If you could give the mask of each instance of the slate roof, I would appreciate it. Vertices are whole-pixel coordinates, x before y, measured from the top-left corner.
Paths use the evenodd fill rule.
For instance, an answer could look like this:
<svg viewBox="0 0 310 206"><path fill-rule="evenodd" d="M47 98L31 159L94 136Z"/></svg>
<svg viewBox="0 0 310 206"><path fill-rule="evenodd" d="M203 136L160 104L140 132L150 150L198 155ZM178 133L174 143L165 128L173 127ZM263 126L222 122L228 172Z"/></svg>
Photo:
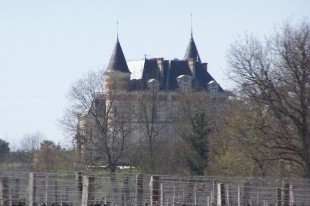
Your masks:
<svg viewBox="0 0 310 206"><path fill-rule="evenodd" d="M130 73L125 57L120 44L119 41L118 37L113 51L111 56L109 64L107 68L106 72L117 71L118 71L126 73Z"/></svg>
<svg viewBox="0 0 310 206"><path fill-rule="evenodd" d="M196 61L201 62L201 60L196 46L192 33L191 36L185 55L184 58L184 60L192 59L191 58L195 60Z"/></svg>
<svg viewBox="0 0 310 206"><path fill-rule="evenodd" d="M160 90L165 90L169 91L178 90L177 77L181 75L192 75L187 60L177 60L179 59L171 60L163 60L163 65L164 67L162 75L157 64L157 59L145 59L143 69L141 70L142 74L142 79L132 79L130 82L130 86L129 90L131 91L138 90L142 90L147 88L147 81L150 79L157 79L160 83ZM201 62L197 61L195 63L196 72L195 77L192 82L192 87L197 91L203 90L207 90L208 83L211 81L215 81L214 79L203 66ZM224 90L219 86L219 92L224 92Z"/></svg>
<svg viewBox="0 0 310 206"><path fill-rule="evenodd" d="M172 60L163 60L163 71L161 72L159 68L157 63L157 59L147 59L140 61L136 61L134 65L140 68L135 69L133 75L136 79L130 80L129 87L129 91L142 90L147 89L147 81L150 79L157 79L160 83L160 90L164 90L168 91L179 90L178 86L177 79L180 75L192 75L191 71L188 65L188 59L193 59L195 63L195 77L192 81L192 89L198 91L203 90L207 91L208 87L208 83L215 80L208 72L201 62L201 60L195 43L192 34L187 48L185 56L183 60L176 59ZM120 44L118 39L118 37L106 72L117 71L127 73L131 73L129 69L124 55ZM224 92L224 90L219 86L219 92ZM131 64L128 65L132 66Z"/></svg>

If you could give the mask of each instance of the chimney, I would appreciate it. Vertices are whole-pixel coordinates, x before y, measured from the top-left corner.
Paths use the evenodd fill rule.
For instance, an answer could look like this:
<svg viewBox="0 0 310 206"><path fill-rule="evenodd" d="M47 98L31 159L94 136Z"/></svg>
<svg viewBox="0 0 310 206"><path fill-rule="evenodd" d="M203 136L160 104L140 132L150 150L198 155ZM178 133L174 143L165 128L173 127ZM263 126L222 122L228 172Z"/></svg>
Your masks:
<svg viewBox="0 0 310 206"><path fill-rule="evenodd" d="M195 59L193 58L189 58L188 61L188 65L191 71L193 79L195 78L196 74L195 63Z"/></svg>
<svg viewBox="0 0 310 206"><path fill-rule="evenodd" d="M162 79L164 75L164 58L157 58L157 63L160 73Z"/></svg>
<svg viewBox="0 0 310 206"><path fill-rule="evenodd" d="M202 63L202 67L207 71L209 71L207 69L208 63Z"/></svg>

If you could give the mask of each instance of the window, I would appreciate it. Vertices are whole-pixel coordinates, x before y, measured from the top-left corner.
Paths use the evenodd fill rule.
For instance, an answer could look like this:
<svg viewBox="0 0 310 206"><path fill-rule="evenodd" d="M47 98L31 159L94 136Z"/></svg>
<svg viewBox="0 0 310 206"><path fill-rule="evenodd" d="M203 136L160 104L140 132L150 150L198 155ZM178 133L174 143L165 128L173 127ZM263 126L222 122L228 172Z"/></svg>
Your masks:
<svg viewBox="0 0 310 206"><path fill-rule="evenodd" d="M186 93L191 91L191 85L192 77L188 75L179 75L181 76L177 77L178 85L182 92L186 92Z"/></svg>
<svg viewBox="0 0 310 206"><path fill-rule="evenodd" d="M217 93L219 85L213 80L209 82L208 85L208 90L210 91L211 97L212 98L214 98L212 99L216 98Z"/></svg>
<svg viewBox="0 0 310 206"><path fill-rule="evenodd" d="M113 106L113 112L112 110L113 116L113 117L117 117L118 115L118 113L117 106Z"/></svg>
<svg viewBox="0 0 310 206"><path fill-rule="evenodd" d="M148 89L154 93L158 91L159 89L159 82L155 79L151 79L147 81L147 83Z"/></svg>

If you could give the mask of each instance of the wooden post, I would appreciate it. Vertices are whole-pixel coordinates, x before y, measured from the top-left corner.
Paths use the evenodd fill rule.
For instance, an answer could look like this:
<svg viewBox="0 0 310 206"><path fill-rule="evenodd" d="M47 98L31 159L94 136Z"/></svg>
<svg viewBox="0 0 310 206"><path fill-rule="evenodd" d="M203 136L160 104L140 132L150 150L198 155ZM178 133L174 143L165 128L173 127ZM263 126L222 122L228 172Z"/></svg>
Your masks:
<svg viewBox="0 0 310 206"><path fill-rule="evenodd" d="M76 206L81 205L82 198L83 184L82 172L76 172L75 174L75 178L77 186L77 201Z"/></svg>
<svg viewBox="0 0 310 206"><path fill-rule="evenodd" d="M226 187L226 205L230 205L229 191L229 185L226 185L225 189Z"/></svg>
<svg viewBox="0 0 310 206"><path fill-rule="evenodd" d="M9 185L9 181L7 177L3 177L2 176L1 181L0 190L1 188L0 195L0 205L5 206L10 206L10 197L9 190L10 192Z"/></svg>
<svg viewBox="0 0 310 206"><path fill-rule="evenodd" d="M211 205L214 204L215 206L215 199L216 201L215 196L216 194L215 191L216 184L215 186L216 182L215 181L217 180L213 180L212 186L211 199Z"/></svg>
<svg viewBox="0 0 310 206"><path fill-rule="evenodd" d="M172 205L174 206L176 202L176 181L175 179L174 184L173 192Z"/></svg>
<svg viewBox="0 0 310 206"><path fill-rule="evenodd" d="M240 186L238 186L237 191L238 189L237 194L238 192L237 196L238 200L237 199L238 202L238 204L237 202L238 206L241 206L241 197L240 190Z"/></svg>
<svg viewBox="0 0 310 206"><path fill-rule="evenodd" d="M281 199L282 205L280 206L289 206L289 193L290 187L289 183L288 183L285 181L284 180L282 186Z"/></svg>
<svg viewBox="0 0 310 206"><path fill-rule="evenodd" d="M194 194L194 205L196 206L197 204L197 187L195 184L193 192Z"/></svg>
<svg viewBox="0 0 310 206"><path fill-rule="evenodd" d="M217 206L222 206L221 197L221 183L218 183L217 186Z"/></svg>
<svg viewBox="0 0 310 206"><path fill-rule="evenodd" d="M119 204L126 206L126 204L125 201L126 203L125 198L125 188L122 188L121 191L121 203Z"/></svg>
<svg viewBox="0 0 310 206"><path fill-rule="evenodd" d="M65 194L63 198L62 199L63 202L67 202L69 199L69 192L70 194L68 185L66 185ZM94 183L92 183L91 185L93 188Z"/></svg>
<svg viewBox="0 0 310 206"><path fill-rule="evenodd" d="M150 205L153 206L158 205L158 204L160 200L160 177L158 176L151 176L150 185L149 183L150 189Z"/></svg>
<svg viewBox="0 0 310 206"><path fill-rule="evenodd" d="M111 203L112 205L119 204L121 200L120 201L119 192L119 187L118 185L116 173L111 173L109 174L110 178L111 186L112 190L111 197Z"/></svg>
<svg viewBox="0 0 310 206"><path fill-rule="evenodd" d="M277 188L276 193L276 201L275 206L281 206L281 188Z"/></svg>
<svg viewBox="0 0 310 206"><path fill-rule="evenodd" d="M48 205L48 177L46 174L45 179L45 205Z"/></svg>
<svg viewBox="0 0 310 206"><path fill-rule="evenodd" d="M295 205L294 190L294 186L292 185L290 185L290 193L289 191L290 199L290 206L294 206Z"/></svg>
<svg viewBox="0 0 310 206"><path fill-rule="evenodd" d="M93 205L94 203L95 198L94 191L94 186L95 178L91 176L83 176L83 186L82 197L81 206Z"/></svg>
<svg viewBox="0 0 310 206"><path fill-rule="evenodd" d="M250 200L250 182L244 182L243 192L242 203L240 203L244 206L251 205Z"/></svg>
<svg viewBox="0 0 310 206"><path fill-rule="evenodd" d="M54 195L55 199L54 197L55 201L55 202L59 202L58 189L58 183L56 177L54 180Z"/></svg>
<svg viewBox="0 0 310 206"><path fill-rule="evenodd" d="M136 200L135 205L138 206L143 206L143 195L144 189L143 191L144 187L144 174L137 174L136 179Z"/></svg>
<svg viewBox="0 0 310 206"><path fill-rule="evenodd" d="M164 188L163 183L160 183L160 206L164 206Z"/></svg>
<svg viewBox="0 0 310 206"><path fill-rule="evenodd" d="M124 180L124 187L123 191L124 197L124 203L123 205L125 206L130 205L129 200L130 200L129 189L129 177L125 177Z"/></svg>
<svg viewBox="0 0 310 206"><path fill-rule="evenodd" d="M2 181L3 177L1 178L0 179L0 205L3 205L3 201L2 203L3 197L3 185Z"/></svg>
<svg viewBox="0 0 310 206"><path fill-rule="evenodd" d="M96 177L93 176L89 177L89 187L88 194L89 192L88 201L91 204L89 205L94 205L95 203L95 186L94 188L95 182L95 178ZM69 192L68 188L67 187L67 192Z"/></svg>
<svg viewBox="0 0 310 206"><path fill-rule="evenodd" d="M50 187L53 185L54 179L53 181L53 176L48 176L48 174L46 174L45 179L45 205L51 205L53 203L58 203L58 200L55 198L52 197L56 194L57 191L56 190L53 194L53 190L57 188Z"/></svg>
<svg viewBox="0 0 310 206"><path fill-rule="evenodd" d="M217 206L224 206L226 204L225 201L225 188L223 183L218 183L217 186Z"/></svg>
<svg viewBox="0 0 310 206"><path fill-rule="evenodd" d="M189 181L191 182L188 182L187 187L185 193L185 198L184 196L185 201L185 203L184 201L185 205L193 205L194 203L194 186L193 182Z"/></svg>
<svg viewBox="0 0 310 206"><path fill-rule="evenodd" d="M36 205L35 200L36 193L35 178L35 173L31 173L33 172L29 173L28 180L28 206L34 206Z"/></svg>
<svg viewBox="0 0 310 206"><path fill-rule="evenodd" d="M210 191L210 205L214 205L215 204L214 197L214 191L212 191L214 190Z"/></svg>
<svg viewBox="0 0 310 206"><path fill-rule="evenodd" d="M176 178L174 181L173 199L172 198L173 205L177 205L177 204L179 201L177 193L178 193L178 181Z"/></svg>
<svg viewBox="0 0 310 206"><path fill-rule="evenodd" d="M15 184L14 188L12 192L12 203L13 205L17 205L19 201L20 184L20 179L16 178L18 179L15 179Z"/></svg>

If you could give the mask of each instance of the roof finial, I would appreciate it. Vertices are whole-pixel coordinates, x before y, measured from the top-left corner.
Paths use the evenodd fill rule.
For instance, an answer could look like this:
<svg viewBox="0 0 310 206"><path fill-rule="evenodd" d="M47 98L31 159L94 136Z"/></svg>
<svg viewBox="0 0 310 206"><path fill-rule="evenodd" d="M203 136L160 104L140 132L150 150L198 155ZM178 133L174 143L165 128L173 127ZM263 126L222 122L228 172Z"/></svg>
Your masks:
<svg viewBox="0 0 310 206"><path fill-rule="evenodd" d="M193 33L192 22L192 12L191 14L191 37L193 37Z"/></svg>
<svg viewBox="0 0 310 206"><path fill-rule="evenodd" d="M118 19L117 21L117 41L118 39Z"/></svg>

